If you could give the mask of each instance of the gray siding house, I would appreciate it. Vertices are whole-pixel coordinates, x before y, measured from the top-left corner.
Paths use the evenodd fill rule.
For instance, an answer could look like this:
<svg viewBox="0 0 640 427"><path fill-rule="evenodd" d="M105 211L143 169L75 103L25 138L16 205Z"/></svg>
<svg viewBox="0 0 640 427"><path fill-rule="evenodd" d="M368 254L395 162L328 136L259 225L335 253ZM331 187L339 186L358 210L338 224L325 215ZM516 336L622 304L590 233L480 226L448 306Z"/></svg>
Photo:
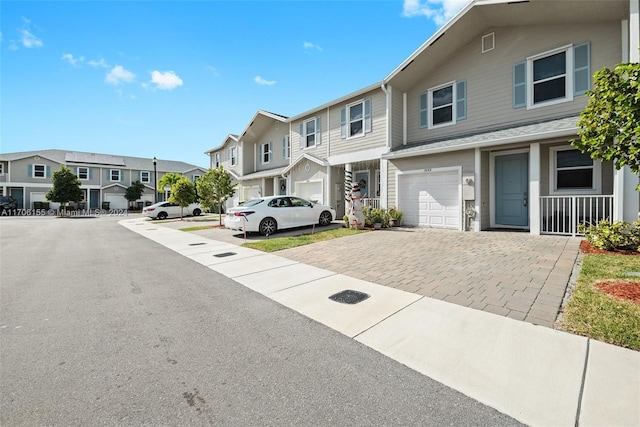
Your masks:
<svg viewBox="0 0 640 427"><path fill-rule="evenodd" d="M45 195L52 187L52 173L64 165L70 168L78 177L81 182L82 198L85 207L91 209L100 209L104 201L109 203L110 208L123 209L128 208L128 203L124 196L125 191L134 181L138 180L145 185L145 191L139 202L152 203L156 200L166 200L168 189L156 193L156 179L160 179L165 174L170 172L179 173L195 181L207 171L197 166L182 162L156 159L155 167L153 159L59 150L44 150L0 154L0 194L11 196L18 201L19 208L34 209L34 203L47 201Z"/></svg>

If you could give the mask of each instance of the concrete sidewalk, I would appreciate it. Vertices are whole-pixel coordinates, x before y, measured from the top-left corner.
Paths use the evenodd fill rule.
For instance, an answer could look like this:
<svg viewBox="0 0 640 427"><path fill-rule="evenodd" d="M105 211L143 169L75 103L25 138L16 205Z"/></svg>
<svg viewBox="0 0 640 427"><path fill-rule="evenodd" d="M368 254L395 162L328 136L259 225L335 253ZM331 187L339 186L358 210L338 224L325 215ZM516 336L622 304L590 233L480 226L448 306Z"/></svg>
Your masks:
<svg viewBox="0 0 640 427"><path fill-rule="evenodd" d="M123 226L244 285L284 305L361 342L379 352L528 425L541 426L640 426L640 353L548 328L477 310L340 274L285 258L153 224L141 218L119 221ZM344 290L354 290L368 294L369 298L357 304L349 305L332 301L327 297Z"/></svg>

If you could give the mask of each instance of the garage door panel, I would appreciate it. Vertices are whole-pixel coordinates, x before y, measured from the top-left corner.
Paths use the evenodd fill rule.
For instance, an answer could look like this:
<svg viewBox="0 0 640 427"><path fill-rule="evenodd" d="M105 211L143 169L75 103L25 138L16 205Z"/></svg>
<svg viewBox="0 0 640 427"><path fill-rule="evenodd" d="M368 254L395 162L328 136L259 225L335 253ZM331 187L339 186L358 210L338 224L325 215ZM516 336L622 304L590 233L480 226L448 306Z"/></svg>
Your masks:
<svg viewBox="0 0 640 427"><path fill-rule="evenodd" d="M460 176L460 171L428 172L416 174L398 175L398 208L403 211L404 224L418 226L460 229L461 225Z"/></svg>

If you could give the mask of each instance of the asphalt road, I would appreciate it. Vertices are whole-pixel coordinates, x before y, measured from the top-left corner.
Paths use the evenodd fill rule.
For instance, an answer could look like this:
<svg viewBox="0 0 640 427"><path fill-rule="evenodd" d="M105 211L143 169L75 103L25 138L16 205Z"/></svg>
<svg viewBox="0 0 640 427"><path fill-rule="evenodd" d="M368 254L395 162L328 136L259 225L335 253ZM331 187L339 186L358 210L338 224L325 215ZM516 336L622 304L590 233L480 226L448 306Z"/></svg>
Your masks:
<svg viewBox="0 0 640 427"><path fill-rule="evenodd" d="M82 218L42 218L2 217L0 227L0 426L106 426L291 425L336 426L425 425L486 426L519 425L516 421L430 379L227 278L119 226L116 217Z"/></svg>

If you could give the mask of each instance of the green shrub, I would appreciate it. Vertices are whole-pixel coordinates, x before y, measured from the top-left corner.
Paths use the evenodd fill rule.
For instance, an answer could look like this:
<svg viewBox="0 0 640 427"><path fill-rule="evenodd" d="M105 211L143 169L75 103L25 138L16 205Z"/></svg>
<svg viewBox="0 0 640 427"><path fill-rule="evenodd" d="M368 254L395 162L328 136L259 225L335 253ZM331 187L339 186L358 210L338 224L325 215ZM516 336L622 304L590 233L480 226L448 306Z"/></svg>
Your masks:
<svg viewBox="0 0 640 427"><path fill-rule="evenodd" d="M579 224L578 231L584 234L586 239L595 247L605 250L640 250L640 221L636 221L632 224L622 221L617 221L612 223L607 220L602 220L595 225Z"/></svg>

